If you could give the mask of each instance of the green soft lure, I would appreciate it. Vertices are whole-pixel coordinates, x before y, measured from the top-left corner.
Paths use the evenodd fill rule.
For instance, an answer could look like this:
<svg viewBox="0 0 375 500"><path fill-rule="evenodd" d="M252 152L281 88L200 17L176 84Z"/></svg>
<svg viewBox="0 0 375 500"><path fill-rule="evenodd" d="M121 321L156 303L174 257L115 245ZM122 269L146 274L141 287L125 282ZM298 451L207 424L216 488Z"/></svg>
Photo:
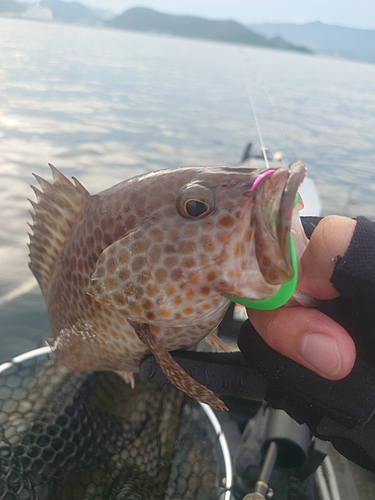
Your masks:
<svg viewBox="0 0 375 500"><path fill-rule="evenodd" d="M290 240L291 260L294 273L292 279L286 283L282 284L277 292L272 296L263 300L252 300L231 296L224 296L231 301L244 306L248 308L260 310L273 310L285 305L292 296L296 288L298 277L298 269L296 252L292 235L290 235ZM298 199L298 194L296 194L294 206L296 206Z"/></svg>

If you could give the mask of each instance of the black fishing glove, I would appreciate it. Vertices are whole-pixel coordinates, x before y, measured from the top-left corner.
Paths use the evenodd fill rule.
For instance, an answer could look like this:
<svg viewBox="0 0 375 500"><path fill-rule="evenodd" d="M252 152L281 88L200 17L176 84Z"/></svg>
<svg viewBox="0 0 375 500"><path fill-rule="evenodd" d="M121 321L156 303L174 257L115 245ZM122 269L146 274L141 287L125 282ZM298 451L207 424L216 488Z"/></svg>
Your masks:
<svg viewBox="0 0 375 500"><path fill-rule="evenodd" d="M348 331L356 344L357 356L355 365L351 373L342 380L332 381L323 378L272 349L263 340L247 320L241 328L237 343L242 352L230 353L212 353L177 351L173 355L187 373L222 397L230 409L234 398L256 401L266 400L275 408L283 409L299 423L307 423L312 433L322 439L330 441L344 456L375 473L375 254L375 223L359 216L356 228L350 245L344 257L338 258L331 280L341 296L333 300L322 302L319 309L339 323ZM153 358L148 358L141 364L141 375L161 383L166 380ZM305 231L309 238L320 219L314 217L302 218Z"/></svg>
<svg viewBox="0 0 375 500"><path fill-rule="evenodd" d="M300 423L307 423L312 433L318 437L331 441L343 455L360 465L375 472L375 286L375 224L364 217L358 217L355 231L349 247L345 255L338 258L331 280L341 296L336 299L322 303L319 309L344 327L352 337L356 346L357 354L355 366L348 376L338 381L330 381L323 378L269 348L248 322L244 324L239 335L238 344L244 356L250 363L254 363L268 382L266 398L274 408L282 408ZM314 222L310 217L304 227L311 229Z"/></svg>

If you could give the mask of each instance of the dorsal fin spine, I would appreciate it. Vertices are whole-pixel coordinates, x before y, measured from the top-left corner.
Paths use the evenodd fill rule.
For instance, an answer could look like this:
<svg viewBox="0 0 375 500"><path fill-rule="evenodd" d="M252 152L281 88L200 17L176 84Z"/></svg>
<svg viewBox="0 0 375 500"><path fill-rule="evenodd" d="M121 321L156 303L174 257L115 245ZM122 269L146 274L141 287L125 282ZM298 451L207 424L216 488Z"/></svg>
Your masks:
<svg viewBox="0 0 375 500"><path fill-rule="evenodd" d="M38 175L34 175L39 184L41 189L31 186L35 194L37 202L29 200L34 210L31 214L33 222L30 226L32 230L30 237L29 252L30 262L29 266L36 278L44 295L48 294L49 283L64 242L85 202L90 196L89 192L76 180L72 183L51 164L49 164L52 171L53 179L52 184Z"/></svg>

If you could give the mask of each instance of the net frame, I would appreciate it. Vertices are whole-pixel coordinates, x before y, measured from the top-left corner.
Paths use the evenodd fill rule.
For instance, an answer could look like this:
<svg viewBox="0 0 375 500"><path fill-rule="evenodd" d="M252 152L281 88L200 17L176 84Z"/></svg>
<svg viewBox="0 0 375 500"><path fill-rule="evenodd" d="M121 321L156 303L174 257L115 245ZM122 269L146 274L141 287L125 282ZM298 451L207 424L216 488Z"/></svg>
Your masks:
<svg viewBox="0 0 375 500"><path fill-rule="evenodd" d="M32 499L39 500L50 498L47 494L43 494L43 488L46 489L45 481L38 480L35 488L35 473L30 476L27 472L27 463L14 453L14 448L3 432L2 446L0 448L0 500ZM6 406L12 400L9 390L4 390L4 380L12 380L11 392L25 391L37 375L37 370L53 358L50 347L43 347L23 354L14 358L10 361L0 365L0 417L3 413L3 417L0 422L4 423L4 405L7 413L11 415L11 409ZM193 403L189 400L182 405L191 415L196 414L205 419L207 428L216 442L215 447L215 459L220 463L221 471L220 484L215 497L219 500L230 500L233 477L231 456L226 438L219 422L213 410L206 405L199 403ZM22 477L21 486L18 493L9 489L9 483L16 485L18 477ZM195 497L183 496L178 496L174 494L163 498L170 500ZM17 376L20 381L24 375L27 382L22 388L17 387ZM121 489L125 492L123 485L118 485L119 493L116 499L125 498L133 498L129 495L121 497ZM8 458L4 457L4 445L8 442ZM26 455L31 451L29 446ZM135 496L134 498L143 498L142 496ZM169 470L171 476L173 467ZM168 483L167 492L170 482L170 478ZM27 406L27 400L23 404ZM141 479L137 482L141 484ZM180 439L181 430L178 438Z"/></svg>

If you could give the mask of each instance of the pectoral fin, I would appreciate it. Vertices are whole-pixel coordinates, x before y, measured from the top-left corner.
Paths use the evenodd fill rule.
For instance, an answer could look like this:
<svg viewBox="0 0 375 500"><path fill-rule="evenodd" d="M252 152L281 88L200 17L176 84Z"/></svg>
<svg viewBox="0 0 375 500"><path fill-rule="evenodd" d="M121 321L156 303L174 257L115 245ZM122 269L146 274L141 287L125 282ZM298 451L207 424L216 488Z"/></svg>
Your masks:
<svg viewBox="0 0 375 500"><path fill-rule="evenodd" d="M137 326L132 323L141 341L147 345L155 357L161 369L167 378L173 385L193 399L203 403L205 403L218 410L228 410L226 406L211 390L199 383L187 374L160 342L155 334L152 330L152 325L141 325Z"/></svg>
<svg viewBox="0 0 375 500"><path fill-rule="evenodd" d="M145 322L149 319L145 316L147 312L140 306L145 288L152 280L147 264L144 237L143 239L139 229L132 232L115 242L105 249L99 257L95 270L91 277L87 290L88 294L98 301L125 315L126 317L135 321Z"/></svg>

